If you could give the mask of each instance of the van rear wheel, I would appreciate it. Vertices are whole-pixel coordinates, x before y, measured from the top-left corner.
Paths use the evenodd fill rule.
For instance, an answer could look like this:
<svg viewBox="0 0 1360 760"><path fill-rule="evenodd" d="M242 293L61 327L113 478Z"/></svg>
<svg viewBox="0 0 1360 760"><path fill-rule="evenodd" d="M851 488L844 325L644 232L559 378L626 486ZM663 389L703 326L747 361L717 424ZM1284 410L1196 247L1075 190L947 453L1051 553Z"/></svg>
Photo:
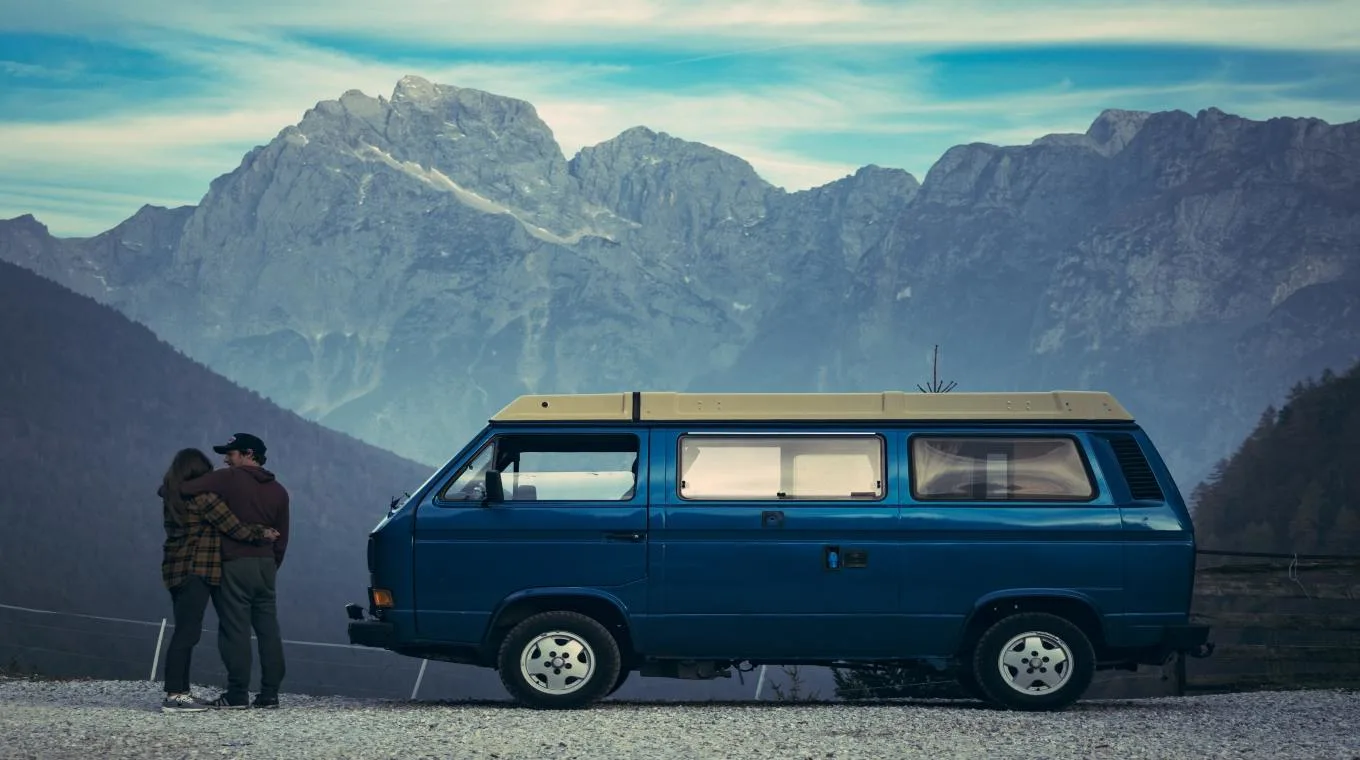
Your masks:
<svg viewBox="0 0 1360 760"><path fill-rule="evenodd" d="M1060 710L1079 700L1091 683L1095 672L1095 653L1089 638L1080 627L1057 615L1036 612L1011 615L992 625L979 639L974 650L972 669L979 685L995 703L1009 709L1027 711Z"/></svg>
<svg viewBox="0 0 1360 760"><path fill-rule="evenodd" d="M571 611L550 611L531 616L514 627L503 640L498 655L498 669L503 684L514 699L531 707L549 709L574 709L588 706L608 694L619 679L621 656L617 642L605 627L591 617Z"/></svg>

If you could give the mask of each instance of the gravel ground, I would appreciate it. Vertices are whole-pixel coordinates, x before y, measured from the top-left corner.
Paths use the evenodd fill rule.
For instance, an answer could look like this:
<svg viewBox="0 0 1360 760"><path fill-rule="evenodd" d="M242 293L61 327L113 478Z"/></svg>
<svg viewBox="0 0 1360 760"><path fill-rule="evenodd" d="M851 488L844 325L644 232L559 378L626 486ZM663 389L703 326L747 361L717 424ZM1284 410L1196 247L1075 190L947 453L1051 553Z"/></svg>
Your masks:
<svg viewBox="0 0 1360 760"><path fill-rule="evenodd" d="M149 682L4 680L0 682L0 758L414 758L449 757L507 760L514 758L765 758L829 760L857 758L1156 758L1360 758L1360 694L1332 691L1284 692L1084 702L1058 714L1005 713L962 702L830 703L606 703L586 711L540 712L500 703L415 702L284 695L282 710L161 714L159 684ZM194 688L199 696L215 695L215 690Z"/></svg>

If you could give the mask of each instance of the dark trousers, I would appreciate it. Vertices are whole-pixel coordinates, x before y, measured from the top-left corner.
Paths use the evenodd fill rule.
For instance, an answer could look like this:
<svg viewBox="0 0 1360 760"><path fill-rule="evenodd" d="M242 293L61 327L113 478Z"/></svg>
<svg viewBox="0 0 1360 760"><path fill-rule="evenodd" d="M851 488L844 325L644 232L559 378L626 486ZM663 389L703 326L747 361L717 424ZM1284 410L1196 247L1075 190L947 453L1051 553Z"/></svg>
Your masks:
<svg viewBox="0 0 1360 760"><path fill-rule="evenodd" d="M215 589L212 598L219 621L218 647L228 675L226 698L233 703L247 702L251 676L252 656L250 637L252 629L258 641L261 669L260 696L276 697L286 670L281 635L277 617L275 583L277 569L273 558L249 558L230 559L223 563L223 577L221 585Z"/></svg>
<svg viewBox="0 0 1360 760"><path fill-rule="evenodd" d="M202 622L211 593L211 587L199 576L190 575L184 582L170 590L173 609L174 631L167 650L165 666L165 693L186 693L190 690L189 675L192 653L201 636Z"/></svg>

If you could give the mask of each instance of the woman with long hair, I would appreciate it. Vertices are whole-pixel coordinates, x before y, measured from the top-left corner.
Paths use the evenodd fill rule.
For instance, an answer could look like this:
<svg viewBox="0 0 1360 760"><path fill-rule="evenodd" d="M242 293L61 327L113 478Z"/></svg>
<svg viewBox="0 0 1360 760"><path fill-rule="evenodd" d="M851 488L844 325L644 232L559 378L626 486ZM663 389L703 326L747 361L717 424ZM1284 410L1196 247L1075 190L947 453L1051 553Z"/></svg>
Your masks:
<svg viewBox="0 0 1360 760"><path fill-rule="evenodd" d="M268 526L241 523L215 493L203 493L186 500L180 492L180 484L211 472L213 467L207 456L197 448L187 448L176 452L157 493L161 497L165 534L162 568L163 581L171 596L175 628L166 654L165 677L165 698L161 709L166 712L201 711L209 709L190 695L189 674L193 647L200 641L203 616L214 586L220 585L222 576L221 535L226 534L237 540L263 544L272 542L279 533Z"/></svg>

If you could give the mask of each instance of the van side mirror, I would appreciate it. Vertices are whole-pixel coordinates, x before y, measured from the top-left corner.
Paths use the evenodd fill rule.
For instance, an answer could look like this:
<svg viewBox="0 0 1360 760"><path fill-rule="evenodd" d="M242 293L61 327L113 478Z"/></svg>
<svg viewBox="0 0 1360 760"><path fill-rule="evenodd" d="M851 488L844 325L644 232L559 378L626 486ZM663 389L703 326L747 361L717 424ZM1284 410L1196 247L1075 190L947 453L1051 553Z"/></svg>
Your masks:
<svg viewBox="0 0 1360 760"><path fill-rule="evenodd" d="M502 480L500 471L492 469L487 471L486 476L486 487L484 503L499 503L504 501L504 493Z"/></svg>

